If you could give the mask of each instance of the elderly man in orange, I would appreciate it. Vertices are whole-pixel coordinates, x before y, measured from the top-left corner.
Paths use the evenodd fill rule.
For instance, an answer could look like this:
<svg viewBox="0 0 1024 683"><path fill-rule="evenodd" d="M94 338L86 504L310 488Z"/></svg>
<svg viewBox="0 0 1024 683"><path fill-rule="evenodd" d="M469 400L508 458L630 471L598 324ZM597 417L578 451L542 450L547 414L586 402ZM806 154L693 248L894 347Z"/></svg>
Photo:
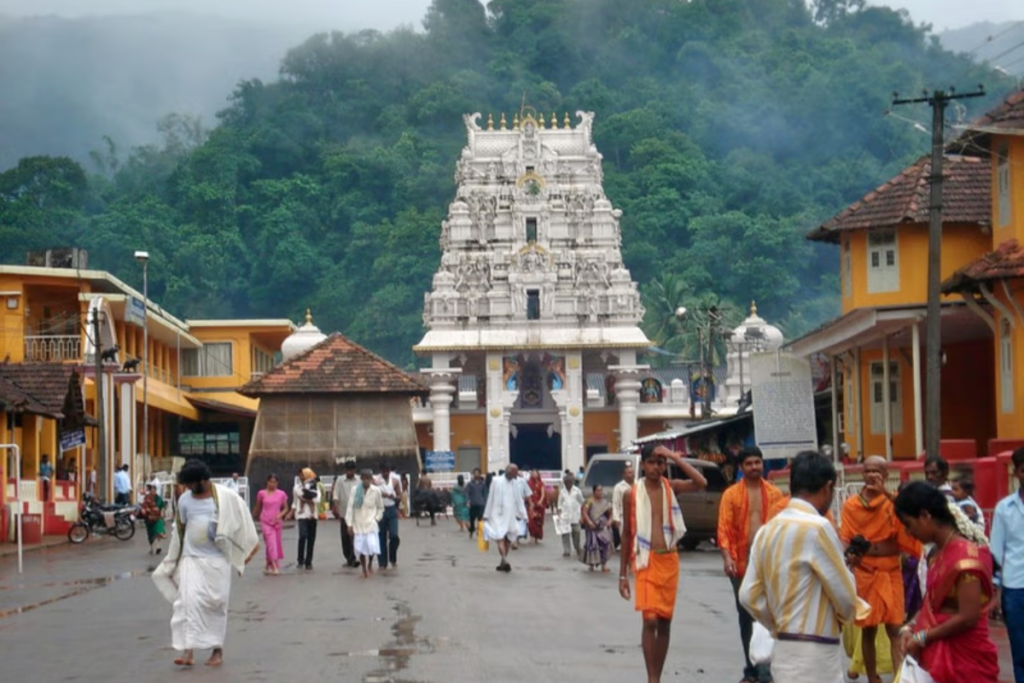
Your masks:
<svg viewBox="0 0 1024 683"><path fill-rule="evenodd" d="M770 517L770 512L783 497L782 491L763 478L763 455L759 448L751 447L739 452L739 463L743 478L725 491L720 502L717 537L724 564L724 571L731 581L736 601L744 659L744 673L740 683L767 683L772 679L768 665L755 666L749 659L749 647L753 629L753 620L749 612L740 605L738 595L747 566L750 548L757 532Z"/></svg>
<svg viewBox="0 0 1024 683"><path fill-rule="evenodd" d="M856 625L863 629L862 645L865 667L869 683L880 683L881 679L877 673L876 638L879 625L884 625L893 648L892 661L897 668L899 660L897 649L899 631L905 620L904 593L900 557L901 551L918 558L923 550L921 544L910 536L896 515L892 496L886 489L887 461L879 456L871 456L864 463L865 484L859 495L849 498L843 506L840 529L840 538L847 547L847 560L853 570L859 597L871 604L871 611L867 618L857 621Z"/></svg>

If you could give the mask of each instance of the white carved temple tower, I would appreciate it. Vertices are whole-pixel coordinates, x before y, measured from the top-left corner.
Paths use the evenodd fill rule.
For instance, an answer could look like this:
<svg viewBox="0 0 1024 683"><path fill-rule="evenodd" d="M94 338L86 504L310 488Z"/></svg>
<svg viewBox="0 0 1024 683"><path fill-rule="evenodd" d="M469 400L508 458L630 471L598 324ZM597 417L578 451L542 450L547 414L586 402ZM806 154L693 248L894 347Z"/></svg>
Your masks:
<svg viewBox="0 0 1024 683"><path fill-rule="evenodd" d="M641 389L648 367L637 364L637 354L651 344L638 326L644 312L636 284L621 260L620 210L614 209L603 190L601 157L592 141L593 113L577 112L574 127L567 113L561 122L530 111L508 122L503 114L496 125L490 115L482 128L479 114L464 116L468 140L455 171L457 190L441 229L441 264L425 297L424 323L428 331L414 351L431 359L426 373L431 383L429 422L423 425L436 451L456 451L459 471L483 462L493 472L511 462L541 469L577 469L588 451L616 450L636 439ZM663 394L659 381L657 403Z"/></svg>

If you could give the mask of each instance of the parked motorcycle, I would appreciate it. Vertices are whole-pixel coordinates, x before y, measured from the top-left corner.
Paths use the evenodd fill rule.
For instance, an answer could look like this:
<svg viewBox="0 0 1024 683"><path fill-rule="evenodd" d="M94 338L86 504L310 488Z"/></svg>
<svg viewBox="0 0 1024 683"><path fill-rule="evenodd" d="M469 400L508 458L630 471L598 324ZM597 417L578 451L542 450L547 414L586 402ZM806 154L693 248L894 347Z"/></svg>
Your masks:
<svg viewBox="0 0 1024 683"><path fill-rule="evenodd" d="M78 544L87 540L91 534L101 535L108 534L123 541L131 540L135 533L134 519L138 514L138 506L101 505L90 493L84 493L80 520L72 525L68 532L68 538L71 543ZM113 513L113 524L108 526L107 521L107 515Z"/></svg>

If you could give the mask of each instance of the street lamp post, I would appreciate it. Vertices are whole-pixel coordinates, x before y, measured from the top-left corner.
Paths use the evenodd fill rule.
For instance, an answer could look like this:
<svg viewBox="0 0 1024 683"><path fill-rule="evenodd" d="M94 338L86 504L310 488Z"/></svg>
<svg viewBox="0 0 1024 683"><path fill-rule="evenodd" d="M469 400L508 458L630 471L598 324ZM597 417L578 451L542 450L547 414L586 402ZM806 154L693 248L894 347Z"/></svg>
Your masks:
<svg viewBox="0 0 1024 683"><path fill-rule="evenodd" d="M701 402L701 416L703 420L712 417L711 396L711 388L713 384L714 344L715 336L725 336L721 329L722 315L717 306L712 305L700 308L702 314L695 322L695 329L698 339L698 353L700 369L700 380L703 384L703 394ZM675 312L675 317L680 323L685 325L691 319L690 312L684 307L678 307Z"/></svg>
<svg viewBox="0 0 1024 683"><path fill-rule="evenodd" d="M148 377L149 373L148 320L148 266L149 254L145 251L136 251L134 255L136 261L142 264L143 274L144 318L143 324L144 332L143 367L143 400L144 404L143 425L143 453L144 457L143 466L144 479L148 481L151 467L149 447Z"/></svg>

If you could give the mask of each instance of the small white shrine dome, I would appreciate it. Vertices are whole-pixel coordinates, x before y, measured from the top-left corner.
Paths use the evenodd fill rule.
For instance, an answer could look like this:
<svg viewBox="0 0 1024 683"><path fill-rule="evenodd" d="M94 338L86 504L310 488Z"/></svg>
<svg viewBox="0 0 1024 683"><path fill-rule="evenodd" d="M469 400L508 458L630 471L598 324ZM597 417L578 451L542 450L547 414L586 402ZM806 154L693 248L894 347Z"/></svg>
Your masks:
<svg viewBox="0 0 1024 683"><path fill-rule="evenodd" d="M287 361L315 346L327 338L313 323L311 312L307 309L304 324L283 341L281 349L282 360Z"/></svg>
<svg viewBox="0 0 1024 683"><path fill-rule="evenodd" d="M733 331L731 342L738 345L742 344L749 348L755 348L759 350L772 351L779 349L784 344L784 336L781 330L775 326L768 323L757 314L756 302L752 302L749 316L737 327Z"/></svg>

